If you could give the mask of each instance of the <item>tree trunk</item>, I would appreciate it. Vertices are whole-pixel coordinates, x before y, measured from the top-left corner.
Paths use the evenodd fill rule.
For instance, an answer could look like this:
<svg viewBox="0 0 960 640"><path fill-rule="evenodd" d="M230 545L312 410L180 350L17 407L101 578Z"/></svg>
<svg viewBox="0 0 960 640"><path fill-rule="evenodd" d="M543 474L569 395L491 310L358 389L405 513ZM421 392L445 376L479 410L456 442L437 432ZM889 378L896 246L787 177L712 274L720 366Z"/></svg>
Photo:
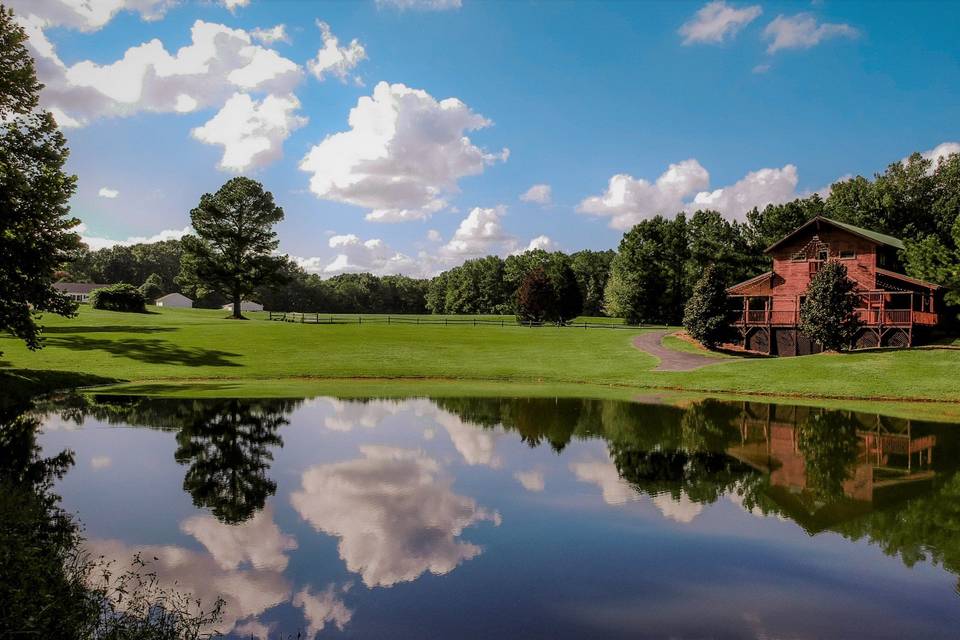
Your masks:
<svg viewBox="0 0 960 640"><path fill-rule="evenodd" d="M233 319L242 319L243 317L241 311L241 295L237 290L233 295Z"/></svg>

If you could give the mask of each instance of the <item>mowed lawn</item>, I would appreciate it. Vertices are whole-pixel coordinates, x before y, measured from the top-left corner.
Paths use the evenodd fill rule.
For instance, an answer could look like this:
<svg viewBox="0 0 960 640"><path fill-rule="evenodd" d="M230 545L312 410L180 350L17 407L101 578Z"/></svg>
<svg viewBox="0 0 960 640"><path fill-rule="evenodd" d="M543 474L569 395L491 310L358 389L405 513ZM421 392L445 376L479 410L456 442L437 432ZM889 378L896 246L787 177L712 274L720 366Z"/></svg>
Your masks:
<svg viewBox="0 0 960 640"><path fill-rule="evenodd" d="M252 314L249 321L230 321L221 310L160 310L146 315L97 311L84 307L76 319L45 316L46 348L32 353L12 338L0 338L1 359L7 369L72 372L125 381L232 380L255 380L321 378L410 378L537 383L571 383L710 392L754 393L827 398L868 398L960 401L960 349L921 349L775 359L717 358L714 365L683 373L651 371L658 360L632 347L632 338L642 330L496 326L364 324L306 325L266 321L266 314Z"/></svg>

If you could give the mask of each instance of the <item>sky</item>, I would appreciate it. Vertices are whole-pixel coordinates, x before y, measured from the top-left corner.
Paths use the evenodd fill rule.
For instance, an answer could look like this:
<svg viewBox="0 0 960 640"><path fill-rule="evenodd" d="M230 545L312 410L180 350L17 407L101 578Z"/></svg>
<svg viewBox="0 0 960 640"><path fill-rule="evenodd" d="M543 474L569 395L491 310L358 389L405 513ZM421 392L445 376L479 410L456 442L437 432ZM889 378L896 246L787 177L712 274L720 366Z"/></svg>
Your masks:
<svg viewBox="0 0 960 640"><path fill-rule="evenodd" d="M615 248L625 229L656 215L711 207L738 221L752 208L829 190L831 182L853 175L870 176L916 151L933 158L960 150L960 2L599 2L456 0L362 0L327 2L272 0L5 0L27 31L43 89L40 102L56 116L72 150L67 169L79 177L71 209L90 248L178 237L190 231L189 210L237 174L259 180L286 212L277 228L281 249L309 271L325 276L358 271L428 276L477 256L506 255L536 247L568 251Z"/></svg>

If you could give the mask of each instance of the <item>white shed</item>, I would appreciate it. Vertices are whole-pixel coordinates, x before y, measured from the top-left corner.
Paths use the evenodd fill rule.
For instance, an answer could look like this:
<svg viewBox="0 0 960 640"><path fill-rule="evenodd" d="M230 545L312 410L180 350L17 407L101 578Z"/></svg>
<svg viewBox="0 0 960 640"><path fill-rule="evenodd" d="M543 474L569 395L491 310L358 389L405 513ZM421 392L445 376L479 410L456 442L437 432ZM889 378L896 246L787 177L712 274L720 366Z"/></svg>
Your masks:
<svg viewBox="0 0 960 640"><path fill-rule="evenodd" d="M155 300L155 304L159 307L182 308L192 308L193 301L180 293L171 293Z"/></svg>
<svg viewBox="0 0 960 640"><path fill-rule="evenodd" d="M247 300L242 300L240 304L241 311L247 311L251 312L256 311L263 311L264 308L262 304L255 302ZM222 306L223 310L233 310L233 303L229 303Z"/></svg>

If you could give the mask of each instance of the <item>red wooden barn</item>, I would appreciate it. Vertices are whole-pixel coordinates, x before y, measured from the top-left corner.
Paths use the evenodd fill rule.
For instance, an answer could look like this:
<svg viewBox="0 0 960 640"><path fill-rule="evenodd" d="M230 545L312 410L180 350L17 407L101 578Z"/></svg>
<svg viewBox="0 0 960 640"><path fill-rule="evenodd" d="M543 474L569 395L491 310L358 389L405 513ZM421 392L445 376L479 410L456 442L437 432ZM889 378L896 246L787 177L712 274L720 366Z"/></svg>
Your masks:
<svg viewBox="0 0 960 640"><path fill-rule="evenodd" d="M858 314L864 324L855 339L855 348L886 346L912 346L925 331L937 326L941 290L939 286L904 275L897 255L903 244L898 238L817 216L764 250L774 261L771 270L727 289L735 310L734 321L740 345L749 350L778 355L802 355L821 351L820 346L804 337L798 330L799 311L811 278L827 260L839 260L847 267L848 276L857 284Z"/></svg>

